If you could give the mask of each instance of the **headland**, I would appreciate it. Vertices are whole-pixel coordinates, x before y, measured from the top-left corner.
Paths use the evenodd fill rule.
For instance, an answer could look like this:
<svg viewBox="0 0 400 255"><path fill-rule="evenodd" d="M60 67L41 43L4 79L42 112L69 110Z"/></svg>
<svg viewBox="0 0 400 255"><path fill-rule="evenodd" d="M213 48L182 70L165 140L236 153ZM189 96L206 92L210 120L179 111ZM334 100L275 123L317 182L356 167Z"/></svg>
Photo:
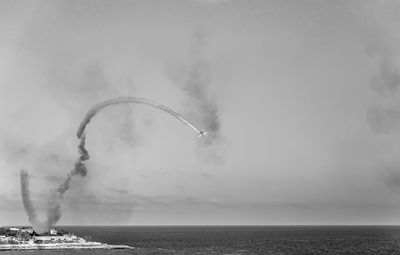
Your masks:
<svg viewBox="0 0 400 255"><path fill-rule="evenodd" d="M39 250L43 249L47 250L82 249L132 249L132 247L125 245L111 245L104 243L92 241L75 235L59 229L59 231L52 229L46 233L40 235L34 232L32 228L26 227L18 228L20 227L0 227L0 251L5 250Z"/></svg>

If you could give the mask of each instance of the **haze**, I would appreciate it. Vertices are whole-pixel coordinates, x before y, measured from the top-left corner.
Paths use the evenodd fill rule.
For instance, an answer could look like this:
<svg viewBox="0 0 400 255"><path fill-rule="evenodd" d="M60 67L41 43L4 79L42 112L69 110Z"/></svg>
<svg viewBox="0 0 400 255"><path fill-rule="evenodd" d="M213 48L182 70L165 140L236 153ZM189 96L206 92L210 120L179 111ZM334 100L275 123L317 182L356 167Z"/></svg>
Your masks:
<svg viewBox="0 0 400 255"><path fill-rule="evenodd" d="M44 209L45 198L51 189L57 187L73 166L77 153L76 129L88 108L102 100L119 96L145 97L169 106L202 128L206 124L212 139L203 144L192 131L170 117L145 106L133 105L116 106L107 110L93 120L88 128L87 147L91 154L86 178L75 176L62 205L63 215L58 225L102 224L156 225L195 224L400 224L400 77L399 71L400 37L399 1L232 1L227 0L169 1L4 1L0 2L0 172L0 225L29 224L20 196L19 171L24 167L31 175L32 196L37 207Z"/></svg>

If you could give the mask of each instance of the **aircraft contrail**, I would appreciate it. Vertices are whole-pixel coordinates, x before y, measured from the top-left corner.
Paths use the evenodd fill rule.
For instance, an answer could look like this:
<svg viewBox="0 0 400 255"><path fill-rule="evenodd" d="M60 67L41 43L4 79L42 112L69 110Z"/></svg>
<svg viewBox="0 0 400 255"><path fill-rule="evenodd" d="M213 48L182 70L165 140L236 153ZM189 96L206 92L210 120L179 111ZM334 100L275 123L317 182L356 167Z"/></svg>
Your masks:
<svg viewBox="0 0 400 255"><path fill-rule="evenodd" d="M118 104L137 103L151 106L168 113L195 131L201 137L205 136L208 133L205 131L201 131L179 114L168 107L145 98L129 97L120 97L107 100L94 105L86 114L80 124L76 134L80 142L78 146L78 150L80 155L75 164L74 169L69 172L63 183L59 185L57 189L53 190L48 200L46 213L48 218L44 221L39 221L37 217L36 211L31 200L29 190L29 176L26 170L21 170L21 191L24 208L27 213L32 226L36 233L44 233L48 231L50 227L56 223L61 217L60 203L65 193L69 188L69 183L73 176L76 175L86 176L87 172L87 169L84 162L89 159L89 153L85 147L86 139L86 127L93 117L106 107Z"/></svg>

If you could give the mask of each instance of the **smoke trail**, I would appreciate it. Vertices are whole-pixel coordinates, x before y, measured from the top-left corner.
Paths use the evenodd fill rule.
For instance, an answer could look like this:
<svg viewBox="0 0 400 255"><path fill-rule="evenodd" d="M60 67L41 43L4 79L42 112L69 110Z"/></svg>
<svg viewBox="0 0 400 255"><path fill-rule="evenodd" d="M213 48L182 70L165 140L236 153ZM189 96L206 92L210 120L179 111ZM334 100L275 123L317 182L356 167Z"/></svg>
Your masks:
<svg viewBox="0 0 400 255"><path fill-rule="evenodd" d="M51 223L55 223L54 219L49 219L45 221L39 221L37 215L36 210L33 205L30 195L29 190L29 178L30 178L26 170L21 170L20 174L22 199L25 210L27 213L31 224L36 233L42 233L46 232L49 228ZM48 210L47 212L49 216L49 213L56 215L57 215L56 209L57 210L59 211L59 206L57 207L52 206L48 206Z"/></svg>
<svg viewBox="0 0 400 255"><path fill-rule="evenodd" d="M21 191L24 208L28 215L31 224L36 233L41 234L46 232L60 219L61 215L60 201L61 201L65 193L69 187L69 183L73 175L80 173L74 169L67 176L66 180L56 189L51 191L50 196L47 202L47 207L46 211L47 219L43 221L40 221L37 216L36 210L33 205L30 197L29 188L29 175L25 170L21 170Z"/></svg>
<svg viewBox="0 0 400 255"><path fill-rule="evenodd" d="M75 163L74 169L69 172L66 179L56 189L52 190L48 199L47 203L47 207L46 211L47 219L43 221L41 221L37 218L37 214L30 197L29 188L29 176L26 170L21 170L21 191L24 208L28 215L31 224L36 233L41 234L46 232L61 218L61 214L60 201L62 200L65 193L69 188L69 183L73 176L76 175L86 176L87 170L84 164L85 160L89 159L89 155L85 147L85 137L82 137L79 144L78 148L80 155L78 159Z"/></svg>
<svg viewBox="0 0 400 255"><path fill-rule="evenodd" d="M28 174L25 170L21 170L20 174L21 190L22 199L25 210L27 212L29 220L34 228L36 230L35 226L37 225L37 216L36 211L32 203L29 192L29 178L30 178Z"/></svg>
<svg viewBox="0 0 400 255"><path fill-rule="evenodd" d="M145 98L129 97L121 97L107 100L100 103L94 106L89 110L80 124L77 133L77 137L84 140L85 136L84 132L87 125L90 121L98 112L107 107L112 105L119 104L132 103L136 103L143 104L151 106L168 113L192 129L200 135L198 136L204 136L205 132L199 130L193 125L176 112L169 108L163 105ZM82 147L87 153L84 146L85 144L83 140Z"/></svg>
<svg viewBox="0 0 400 255"><path fill-rule="evenodd" d="M83 119L77 131L77 136L80 141L78 149L80 155L75 164L74 169L69 172L65 181L58 186L58 188L52 191L48 200L46 213L48 218L44 221L39 221L37 217L36 211L32 203L29 192L29 175L25 170L21 170L21 191L24 207L28 215L30 221L35 231L40 234L45 232L60 219L61 216L60 203L65 193L69 188L69 184L73 176L77 175L86 176L87 172L87 169L84 162L90 158L89 153L85 147L86 141L86 135L85 131L86 127L93 117L103 109L109 106L118 104L135 103L143 104L151 106L168 113L198 133L201 138L208 133L207 132L199 130L193 125L176 112L169 108L163 105L147 99L132 97L121 97L119 98L109 99L93 106L87 113Z"/></svg>

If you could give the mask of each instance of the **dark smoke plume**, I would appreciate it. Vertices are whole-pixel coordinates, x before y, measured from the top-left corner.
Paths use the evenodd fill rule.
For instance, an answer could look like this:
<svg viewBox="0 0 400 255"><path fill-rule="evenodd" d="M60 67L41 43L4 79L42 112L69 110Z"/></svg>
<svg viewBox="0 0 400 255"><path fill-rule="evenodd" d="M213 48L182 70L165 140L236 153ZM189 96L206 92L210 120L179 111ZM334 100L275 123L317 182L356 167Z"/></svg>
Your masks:
<svg viewBox="0 0 400 255"><path fill-rule="evenodd" d="M205 139L201 140L202 144L209 146L221 137L220 130L220 123L219 110L216 101L208 95L208 88L211 83L211 76L209 66L205 60L200 60L190 65L182 82L182 88L189 97L190 102L188 103L191 111L197 114L197 118L208 131L210 131L210 135Z"/></svg>
<svg viewBox="0 0 400 255"><path fill-rule="evenodd" d="M37 215L36 211L32 203L32 202L29 191L29 178L30 178L28 174L25 170L21 170L20 174L21 188L21 192L23 204L26 212L27 212L29 220L35 230L39 230Z"/></svg>
<svg viewBox="0 0 400 255"><path fill-rule="evenodd" d="M206 161L210 161L215 163L219 163L223 161L221 146L224 142L221 131L220 111L216 99L209 95L208 90L212 83L212 76L210 66L206 60L200 58L187 66L171 74L172 79L174 80L187 96L187 101L184 103L189 116L191 116L207 130L210 132L210 135L198 141L198 145L197 149L201 158Z"/></svg>
<svg viewBox="0 0 400 255"><path fill-rule="evenodd" d="M379 35L372 41L373 43L367 49L367 53L370 58L376 61L378 65L378 72L370 78L370 86L375 96L375 102L369 106L367 113L367 118L372 130L373 131L379 134L387 134L395 131L400 128L400 76L399 67L396 63L396 54L393 50L394 48L389 46L389 41L384 42L381 40L385 37ZM394 162L389 167L385 167L378 169L384 183L389 189L398 191L400 186L400 178L398 162Z"/></svg>
<svg viewBox="0 0 400 255"><path fill-rule="evenodd" d="M373 131L379 133L388 133L397 129L400 128L400 76L399 69L393 58L394 54L388 49L390 48L381 43L377 43L374 47L370 47L367 51L368 55L378 61L379 65L379 72L370 78L370 85L372 90L378 98L377 102L370 106L367 113L367 117Z"/></svg>
<svg viewBox="0 0 400 255"><path fill-rule="evenodd" d="M369 107L367 116L371 126L372 130L377 133L388 133L392 131L397 130L400 126L400 104L396 103L388 103L386 104L380 103L373 105Z"/></svg>
<svg viewBox="0 0 400 255"><path fill-rule="evenodd" d="M65 193L69 188L69 184L73 176L76 175L86 176L87 170L84 161L89 160L89 155L85 147L85 138L86 137L82 136L78 148L80 155L78 159L75 163L75 168L68 173L67 177L63 183L59 185L56 189L52 190L47 202L47 206L46 213L47 219L40 221L37 216L36 210L33 205L30 195L29 190L29 176L26 170L21 170L21 191L23 203L25 210L28 214L29 220L35 232L39 234L47 232L61 217L61 212L60 203Z"/></svg>
<svg viewBox="0 0 400 255"><path fill-rule="evenodd" d="M188 97L184 105L188 115L202 125L211 134L203 139L199 140L196 148L200 159L207 162L218 163L223 162L223 156L225 145L225 140L221 133L221 124L220 109L216 99L208 92L213 83L213 75L210 63L204 56L204 52L206 44L207 34L205 30L199 25L194 28L192 39L193 39L193 47L190 56L190 60L182 65L172 64L172 69L168 69L168 73L170 77L185 94Z"/></svg>
<svg viewBox="0 0 400 255"><path fill-rule="evenodd" d="M208 133L198 129L176 112L169 108L163 105L147 99L132 97L122 97L120 98L116 98L104 101L92 107L87 113L81 123L77 131L77 136L80 141L78 149L80 155L75 164L74 169L69 172L65 181L52 191L48 200L46 213L47 215L47 219L43 221L38 220L36 211L31 201L29 190L29 174L24 170L21 171L21 191L24 207L27 213L32 226L36 233L43 233L47 231L60 219L61 215L60 203L65 193L69 188L69 184L73 176L78 175L84 177L87 173L87 169L84 162L89 159L89 153L85 147L86 139L86 127L94 116L100 112L103 109L109 106L118 104L137 103L148 105L168 113L198 133L200 137L204 137Z"/></svg>

